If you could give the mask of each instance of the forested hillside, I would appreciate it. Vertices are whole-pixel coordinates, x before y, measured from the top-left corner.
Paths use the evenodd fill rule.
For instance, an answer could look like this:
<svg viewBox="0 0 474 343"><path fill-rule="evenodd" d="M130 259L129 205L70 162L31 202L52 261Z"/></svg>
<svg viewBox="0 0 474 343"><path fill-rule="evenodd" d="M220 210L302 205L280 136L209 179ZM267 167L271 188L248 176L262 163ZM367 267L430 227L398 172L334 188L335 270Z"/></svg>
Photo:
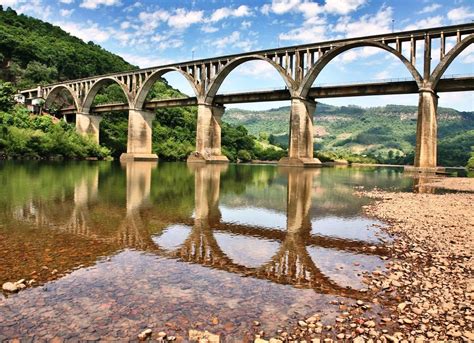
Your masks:
<svg viewBox="0 0 474 343"><path fill-rule="evenodd" d="M136 68L120 57L105 50L92 42L86 43L57 27L43 21L23 15L17 15L15 11L9 8L5 10L0 5L0 62L1 78L6 81L11 81L22 89L41 83L50 83L55 81L80 78L95 75L128 70Z"/></svg>
<svg viewBox="0 0 474 343"><path fill-rule="evenodd" d="M386 163L406 164L413 163L413 152L416 136L417 107L413 106L388 105L383 107L365 108L350 106L339 107L318 103L314 119L315 131L315 150L319 152L321 158L335 159L353 159L358 155L367 156L369 160ZM453 109L439 107L438 112L438 135L439 139L438 152L440 165L453 166L465 166L470 155L471 147L474 143L474 112L460 112ZM240 124L245 126L251 134L269 136L270 142L287 147L290 107L283 107L266 111L246 111L238 109L231 109L226 112L224 120L232 124Z"/></svg>
<svg viewBox="0 0 474 343"><path fill-rule="evenodd" d="M118 56L111 53L91 42L86 43L51 24L23 15L19 15L11 9L4 9L0 5L0 157L18 157L47 158L56 156L69 158L102 157L108 154L117 157L126 150L127 134L127 112L106 113L101 123L100 138L102 148L84 140L75 133L72 125L53 117L47 118L28 117L24 109L15 107L11 100L16 87L20 89L59 81L128 70L136 68ZM153 150L164 160L184 160L195 148L196 108L175 108L164 110L158 110L156 119L153 125ZM245 161L256 158L265 159L277 159L286 153L282 150L254 140L243 126L234 126L224 123L222 132L223 152L233 161L239 159ZM103 88L95 98L94 104L124 100L124 96L119 87L112 84ZM154 86L149 98L161 98L184 97L181 93L168 85L165 80L159 80Z"/></svg>

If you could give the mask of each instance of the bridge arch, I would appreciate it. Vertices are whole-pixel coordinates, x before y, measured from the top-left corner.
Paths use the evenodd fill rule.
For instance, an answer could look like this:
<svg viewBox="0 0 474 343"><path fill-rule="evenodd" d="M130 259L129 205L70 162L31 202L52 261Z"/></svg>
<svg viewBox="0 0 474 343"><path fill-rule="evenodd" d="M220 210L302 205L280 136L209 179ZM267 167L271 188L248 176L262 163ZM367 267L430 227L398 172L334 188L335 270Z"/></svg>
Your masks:
<svg viewBox="0 0 474 343"><path fill-rule="evenodd" d="M206 93L204 98L205 102L211 104L214 98L222 84L228 75L236 68L245 62L262 60L266 62L273 66L283 79L292 96L295 89L295 81L288 74L285 69L275 62L269 58L263 56L257 55L248 55L250 56L238 57L230 61L215 77L210 83L209 87Z"/></svg>
<svg viewBox="0 0 474 343"><path fill-rule="evenodd" d="M48 108L53 102L55 98L61 91L66 90L71 96L73 100L75 106L77 111L80 107L80 102L76 94L72 89L65 85L56 85L58 86L54 86L48 94L45 100L45 106Z"/></svg>
<svg viewBox="0 0 474 343"><path fill-rule="evenodd" d="M130 108L131 102L131 98L130 93L126 84L113 77L104 77L97 80L86 94L81 109L83 113L90 113L90 108L95 97L101 88L103 86L109 83L115 83L119 85L123 91L128 103Z"/></svg>
<svg viewBox="0 0 474 343"><path fill-rule="evenodd" d="M401 53L389 46L380 42L368 41L358 41L351 43L335 48L324 55L313 65L303 80L297 92L297 96L304 98L308 95L309 91L317 77L330 61L344 52L355 48L364 47L373 47L382 49L396 56L404 64L415 80L420 89L423 85L423 80L420 74L417 70Z"/></svg>
<svg viewBox="0 0 474 343"><path fill-rule="evenodd" d="M137 94L133 102L134 108L138 109L142 109L147 96L153 85L158 80L166 74L170 72L177 72L184 76L191 86L196 96L199 97L199 92L192 76L180 69L175 67L168 67L161 69L157 70L150 75L145 81L139 89L138 88Z"/></svg>
<svg viewBox="0 0 474 343"><path fill-rule="evenodd" d="M451 64L458 55L465 50L468 46L474 42L474 34L470 34L458 43L450 50L448 54L446 54L433 71L430 77L429 82L433 90L435 90L437 86L439 81L446 70Z"/></svg>

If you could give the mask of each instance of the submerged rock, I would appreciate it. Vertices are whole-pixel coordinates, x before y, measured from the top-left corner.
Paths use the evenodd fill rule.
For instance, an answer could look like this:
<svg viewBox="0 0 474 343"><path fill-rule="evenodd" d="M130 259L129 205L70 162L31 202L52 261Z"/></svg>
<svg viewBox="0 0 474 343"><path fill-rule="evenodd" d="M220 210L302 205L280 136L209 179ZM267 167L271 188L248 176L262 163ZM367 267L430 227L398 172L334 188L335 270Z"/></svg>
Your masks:
<svg viewBox="0 0 474 343"><path fill-rule="evenodd" d="M18 285L16 283L8 282L7 282L2 285L2 288L4 291L13 293L18 291L19 289Z"/></svg>

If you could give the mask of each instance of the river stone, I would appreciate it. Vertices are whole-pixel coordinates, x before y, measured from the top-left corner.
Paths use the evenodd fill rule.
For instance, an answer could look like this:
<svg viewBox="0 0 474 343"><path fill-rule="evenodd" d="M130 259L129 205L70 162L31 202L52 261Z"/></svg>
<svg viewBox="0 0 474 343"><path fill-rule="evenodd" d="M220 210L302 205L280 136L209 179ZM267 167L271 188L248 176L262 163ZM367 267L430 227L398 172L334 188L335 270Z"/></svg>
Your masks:
<svg viewBox="0 0 474 343"><path fill-rule="evenodd" d="M17 292L19 290L17 285L15 283L9 282L7 282L3 284L2 287L3 290L9 292Z"/></svg>
<svg viewBox="0 0 474 343"><path fill-rule="evenodd" d="M152 330L151 329L147 329L143 331L138 335L138 339L140 340L144 340L152 334Z"/></svg>

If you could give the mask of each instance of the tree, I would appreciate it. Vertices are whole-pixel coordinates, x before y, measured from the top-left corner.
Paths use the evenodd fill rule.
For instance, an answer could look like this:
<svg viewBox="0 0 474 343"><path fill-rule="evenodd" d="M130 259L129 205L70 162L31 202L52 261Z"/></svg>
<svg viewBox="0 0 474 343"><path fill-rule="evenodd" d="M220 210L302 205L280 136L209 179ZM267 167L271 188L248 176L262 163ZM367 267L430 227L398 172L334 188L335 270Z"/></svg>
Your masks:
<svg viewBox="0 0 474 343"><path fill-rule="evenodd" d="M4 82L0 80L0 111L6 111L4 112L10 111L13 107L15 103L13 96L14 96L15 92L15 90L13 86L10 82Z"/></svg>

